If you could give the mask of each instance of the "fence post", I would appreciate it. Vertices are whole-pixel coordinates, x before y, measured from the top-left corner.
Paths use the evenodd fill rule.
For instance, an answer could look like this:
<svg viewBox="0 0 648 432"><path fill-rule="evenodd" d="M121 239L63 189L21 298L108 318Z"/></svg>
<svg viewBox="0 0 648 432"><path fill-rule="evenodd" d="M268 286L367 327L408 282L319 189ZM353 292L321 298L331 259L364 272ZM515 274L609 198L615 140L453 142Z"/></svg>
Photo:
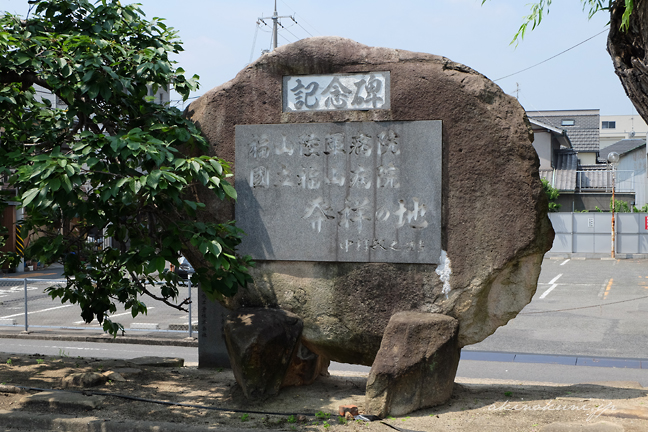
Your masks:
<svg viewBox="0 0 648 432"><path fill-rule="evenodd" d="M27 282L27 278L24 278L24 310L25 314L24 315L24 319L25 323L24 324L25 328L24 332L28 332L28 297Z"/></svg>
<svg viewBox="0 0 648 432"><path fill-rule="evenodd" d="M189 293L188 291L189 299L189 320L188 325L189 323L189 337L191 338L193 337L192 322L192 301L191 297L192 291L192 283L190 279L188 281L188 287Z"/></svg>

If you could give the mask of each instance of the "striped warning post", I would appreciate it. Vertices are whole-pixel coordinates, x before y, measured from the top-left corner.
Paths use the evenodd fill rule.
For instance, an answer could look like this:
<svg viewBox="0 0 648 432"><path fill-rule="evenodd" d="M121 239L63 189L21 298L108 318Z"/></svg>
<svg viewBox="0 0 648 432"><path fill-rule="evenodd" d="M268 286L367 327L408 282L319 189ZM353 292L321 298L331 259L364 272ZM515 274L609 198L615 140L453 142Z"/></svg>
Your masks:
<svg viewBox="0 0 648 432"><path fill-rule="evenodd" d="M23 238L21 234L21 228L23 228L19 225L16 225L16 252L19 256L24 257L24 243Z"/></svg>

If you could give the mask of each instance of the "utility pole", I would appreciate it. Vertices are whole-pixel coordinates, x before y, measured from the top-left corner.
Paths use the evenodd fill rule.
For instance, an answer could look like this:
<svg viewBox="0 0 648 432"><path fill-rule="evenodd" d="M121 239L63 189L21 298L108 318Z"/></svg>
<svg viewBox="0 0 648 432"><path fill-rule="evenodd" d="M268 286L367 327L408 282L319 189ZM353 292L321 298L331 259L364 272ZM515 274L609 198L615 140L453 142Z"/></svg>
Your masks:
<svg viewBox="0 0 648 432"><path fill-rule="evenodd" d="M261 17L257 19L265 24L264 19L273 19L272 40L272 44L273 50L277 48L278 44L278 25L281 24L277 21L281 18L292 18L292 16L278 16L277 9L277 4L276 0L275 0L274 5L274 12L272 17Z"/></svg>

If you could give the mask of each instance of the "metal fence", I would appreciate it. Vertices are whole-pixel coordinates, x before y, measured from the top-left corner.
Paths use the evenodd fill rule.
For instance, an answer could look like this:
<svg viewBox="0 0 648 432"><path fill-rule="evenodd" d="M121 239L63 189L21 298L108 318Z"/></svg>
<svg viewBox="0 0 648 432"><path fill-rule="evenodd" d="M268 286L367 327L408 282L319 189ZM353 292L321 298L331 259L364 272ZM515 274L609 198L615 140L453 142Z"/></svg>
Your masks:
<svg viewBox="0 0 648 432"><path fill-rule="evenodd" d="M590 212L586 213L573 213L559 212L549 214L556 236L550 253L556 253L610 254L612 248L611 237L611 213ZM616 253L625 254L648 254L648 213L615 213L616 243Z"/></svg>
<svg viewBox="0 0 648 432"><path fill-rule="evenodd" d="M21 328L25 331L35 328L75 330L86 330L103 331L101 326L96 320L91 323L85 323L80 315L80 309L78 305L69 303L61 303L59 299L53 299L44 291L49 287L66 284L65 279L12 278L0 278L0 327L8 327ZM180 311L157 301L147 304L148 313L133 318L131 312L123 310L116 313L109 317L113 321L123 323L125 331L185 333L191 338L197 329L197 322L193 322L192 305L191 301L193 288L190 281L186 281L186 285L180 287L181 298L189 297L188 312ZM151 291L155 291L155 287L151 287Z"/></svg>
<svg viewBox="0 0 648 432"><path fill-rule="evenodd" d="M581 192L590 191L599 191L612 192L612 172L608 170L593 170L589 171L576 171L576 190ZM634 171L628 170L615 170L614 177L615 191L620 193L627 192L635 192L634 181Z"/></svg>

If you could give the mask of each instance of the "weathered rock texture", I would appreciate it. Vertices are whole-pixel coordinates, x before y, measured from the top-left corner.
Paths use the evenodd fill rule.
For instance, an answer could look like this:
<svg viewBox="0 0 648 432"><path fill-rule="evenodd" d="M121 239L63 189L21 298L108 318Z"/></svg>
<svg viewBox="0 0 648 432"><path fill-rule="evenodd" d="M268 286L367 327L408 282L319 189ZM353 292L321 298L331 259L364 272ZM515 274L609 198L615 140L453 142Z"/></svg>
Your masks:
<svg viewBox="0 0 648 432"><path fill-rule="evenodd" d="M401 312L392 316L385 331L380 348L368 377L365 408L366 413L383 417L390 415L404 415L422 408L434 406L445 402L451 397L460 355L460 349L458 345L458 321L446 315L415 312Z"/></svg>
<svg viewBox="0 0 648 432"><path fill-rule="evenodd" d="M443 120L443 152L442 247L451 261L450 292L446 298L434 265L298 262L258 262L253 272L255 284L226 302L227 308L256 307L280 308L294 313L304 321L302 341L310 350L336 361L371 365L379 349L384 330L392 315L403 310L445 314L460 321L459 346L480 342L515 316L530 300L535 291L543 255L551 246L554 234L546 214L547 204L538 175L539 162L532 145L532 133L522 107L487 78L468 67L439 56L393 49L369 47L347 39L332 37L318 37L287 45L263 56L240 72L232 81L210 91L189 106L186 114L199 125L211 145L211 153L233 163L235 147L235 125L325 122ZM282 79L283 75L391 71L391 110L282 113ZM233 205L220 202L214 195L199 192L214 220L222 221L234 219ZM188 258L199 263L197 254Z"/></svg>
<svg viewBox="0 0 648 432"><path fill-rule="evenodd" d="M278 393L296 349L303 327L303 322L296 315L277 309L242 309L231 314L225 323L224 332L233 372L245 395L249 398L259 398L274 395Z"/></svg>
<svg viewBox="0 0 648 432"><path fill-rule="evenodd" d="M330 361L324 357L314 353L304 346L300 342L295 350L281 387L309 385L313 383L320 375L329 376L328 368Z"/></svg>

